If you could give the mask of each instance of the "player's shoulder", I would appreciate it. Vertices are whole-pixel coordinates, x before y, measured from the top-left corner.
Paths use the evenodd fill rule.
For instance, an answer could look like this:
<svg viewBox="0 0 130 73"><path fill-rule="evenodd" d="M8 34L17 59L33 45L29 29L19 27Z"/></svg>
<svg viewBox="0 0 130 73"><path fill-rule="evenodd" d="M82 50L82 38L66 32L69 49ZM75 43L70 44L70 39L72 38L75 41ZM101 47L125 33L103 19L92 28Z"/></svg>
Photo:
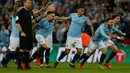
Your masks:
<svg viewBox="0 0 130 73"><path fill-rule="evenodd" d="M46 21L46 18L42 18L41 21Z"/></svg>
<svg viewBox="0 0 130 73"><path fill-rule="evenodd" d="M101 28L105 27L105 23L101 23L99 27L100 28Z"/></svg>
<svg viewBox="0 0 130 73"><path fill-rule="evenodd" d="M25 8L23 7L19 7L17 10L17 12L21 11Z"/></svg>
<svg viewBox="0 0 130 73"><path fill-rule="evenodd" d="M17 9L17 13L24 12L27 10L23 7L21 7Z"/></svg>
<svg viewBox="0 0 130 73"><path fill-rule="evenodd" d="M72 13L69 15L76 15L78 13Z"/></svg>

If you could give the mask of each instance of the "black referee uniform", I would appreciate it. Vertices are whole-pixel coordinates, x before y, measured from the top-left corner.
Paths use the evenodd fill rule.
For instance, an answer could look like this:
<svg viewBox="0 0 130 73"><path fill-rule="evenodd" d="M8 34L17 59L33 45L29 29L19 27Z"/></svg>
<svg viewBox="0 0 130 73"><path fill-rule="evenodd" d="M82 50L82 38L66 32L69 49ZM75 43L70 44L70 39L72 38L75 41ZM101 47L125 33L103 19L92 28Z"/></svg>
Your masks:
<svg viewBox="0 0 130 73"><path fill-rule="evenodd" d="M28 11L24 8L22 9L17 13L16 20L17 20L16 23L19 23L22 29L22 30L26 35L26 37L20 35L19 38L20 36L20 48L24 50L31 50L33 47L32 34L32 22L31 22L33 18L33 14L32 16L31 12Z"/></svg>
<svg viewBox="0 0 130 73"><path fill-rule="evenodd" d="M21 60L23 59L23 62L25 62L25 69L30 69L30 67L28 66L29 58L30 56L29 55L30 50L33 48L33 40L32 40L32 19L33 19L33 14L32 13L24 8L23 8L17 13L17 16L16 16L16 22L17 24L20 24L23 33L24 32L26 34L26 36L21 36L21 34L19 35L19 38L20 38L20 48L22 50L22 53L20 52L21 54L20 54L20 57L21 57L21 54L22 54L22 56L23 56ZM19 63L20 63L20 62Z"/></svg>

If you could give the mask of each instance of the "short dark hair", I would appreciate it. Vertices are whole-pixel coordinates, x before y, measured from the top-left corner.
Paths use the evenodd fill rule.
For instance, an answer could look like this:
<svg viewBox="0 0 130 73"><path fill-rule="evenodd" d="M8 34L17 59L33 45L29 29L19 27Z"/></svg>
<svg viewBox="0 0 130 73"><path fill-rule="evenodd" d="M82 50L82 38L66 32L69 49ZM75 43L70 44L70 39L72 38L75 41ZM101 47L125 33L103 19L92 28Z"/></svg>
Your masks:
<svg viewBox="0 0 130 73"><path fill-rule="evenodd" d="M49 11L48 10L47 15L51 14L55 14L54 13L53 11Z"/></svg>
<svg viewBox="0 0 130 73"><path fill-rule="evenodd" d="M106 17L106 21L113 20L113 17L111 16L107 18Z"/></svg>
<svg viewBox="0 0 130 73"><path fill-rule="evenodd" d="M28 0L23 0L23 2L26 2Z"/></svg>
<svg viewBox="0 0 130 73"><path fill-rule="evenodd" d="M27 0L23 0L23 2L27 2ZM31 1L33 0L29 0Z"/></svg>
<svg viewBox="0 0 130 73"><path fill-rule="evenodd" d="M79 6L78 9L83 8L84 10L84 6Z"/></svg>
<svg viewBox="0 0 130 73"><path fill-rule="evenodd" d="M121 15L117 14L112 14L112 17L113 19Z"/></svg>

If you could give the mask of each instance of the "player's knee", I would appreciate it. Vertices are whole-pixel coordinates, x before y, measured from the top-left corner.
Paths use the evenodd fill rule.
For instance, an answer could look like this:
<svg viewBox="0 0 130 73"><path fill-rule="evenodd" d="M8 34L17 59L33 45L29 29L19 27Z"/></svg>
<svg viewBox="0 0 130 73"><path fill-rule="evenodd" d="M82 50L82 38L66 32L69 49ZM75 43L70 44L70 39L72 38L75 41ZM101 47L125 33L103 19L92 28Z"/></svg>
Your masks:
<svg viewBox="0 0 130 73"><path fill-rule="evenodd" d="M47 48L47 45L46 44L42 44L41 47L46 48Z"/></svg>
<svg viewBox="0 0 130 73"><path fill-rule="evenodd" d="M65 52L66 56L67 55L70 53L70 49L66 49Z"/></svg>
<svg viewBox="0 0 130 73"><path fill-rule="evenodd" d="M77 54L80 55L81 55L81 51L77 51Z"/></svg>
<svg viewBox="0 0 130 73"><path fill-rule="evenodd" d="M91 56L93 54L89 52L88 53L87 51L86 56Z"/></svg>
<svg viewBox="0 0 130 73"><path fill-rule="evenodd" d="M102 52L102 53L107 54L108 53L107 49L103 48L99 50L103 51Z"/></svg>
<svg viewBox="0 0 130 73"><path fill-rule="evenodd" d="M112 51L116 53L117 53L119 49L115 49L115 50Z"/></svg>
<svg viewBox="0 0 130 73"><path fill-rule="evenodd" d="M9 50L5 47L3 47L2 49L1 47L1 52L4 53L5 53Z"/></svg>
<svg viewBox="0 0 130 73"><path fill-rule="evenodd" d="M113 45L109 47L113 50L112 51L117 53L118 51L118 47L117 49L116 45Z"/></svg>
<svg viewBox="0 0 130 73"><path fill-rule="evenodd" d="M82 49L80 48L77 49L77 54L81 54L82 53Z"/></svg>

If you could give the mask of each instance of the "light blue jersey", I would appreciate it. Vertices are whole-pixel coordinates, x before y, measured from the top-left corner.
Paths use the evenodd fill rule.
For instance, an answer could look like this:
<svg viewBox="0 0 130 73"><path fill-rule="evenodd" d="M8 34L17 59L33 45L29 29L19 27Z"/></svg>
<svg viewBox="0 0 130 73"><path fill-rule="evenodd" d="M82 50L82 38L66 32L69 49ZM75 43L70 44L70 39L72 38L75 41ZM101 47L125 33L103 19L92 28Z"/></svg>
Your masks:
<svg viewBox="0 0 130 73"><path fill-rule="evenodd" d="M16 26L16 16L14 15L12 15L12 27L11 36L18 38L19 38L19 31L17 27Z"/></svg>
<svg viewBox="0 0 130 73"><path fill-rule="evenodd" d="M112 28L112 33L116 33L115 32L121 35L126 35L120 30L119 29L119 25L116 25L116 27L113 23Z"/></svg>
<svg viewBox="0 0 130 73"><path fill-rule="evenodd" d="M95 32L95 38L92 38L93 42L97 42L104 41L108 40L108 33L111 32L111 28L110 30L106 25L106 23L102 23L104 24L101 24Z"/></svg>
<svg viewBox="0 0 130 73"><path fill-rule="evenodd" d="M9 31L5 29L6 30L0 30L0 42L6 43L10 41L8 41L9 39Z"/></svg>
<svg viewBox="0 0 130 73"><path fill-rule="evenodd" d="M38 31L37 30L36 35L40 34L41 35L45 37L45 39L48 35L52 35L53 29L53 24L55 23L51 22L49 22L45 19L47 18L43 18L40 22L39 20L38 26L39 24Z"/></svg>
<svg viewBox="0 0 130 73"><path fill-rule="evenodd" d="M68 32L67 35L71 37L78 38L81 36L82 30L81 32L82 26L85 22L86 23L89 25L90 25L88 18L85 16L83 16L79 17L77 13L71 13L69 17L70 20L71 18L71 24Z"/></svg>

